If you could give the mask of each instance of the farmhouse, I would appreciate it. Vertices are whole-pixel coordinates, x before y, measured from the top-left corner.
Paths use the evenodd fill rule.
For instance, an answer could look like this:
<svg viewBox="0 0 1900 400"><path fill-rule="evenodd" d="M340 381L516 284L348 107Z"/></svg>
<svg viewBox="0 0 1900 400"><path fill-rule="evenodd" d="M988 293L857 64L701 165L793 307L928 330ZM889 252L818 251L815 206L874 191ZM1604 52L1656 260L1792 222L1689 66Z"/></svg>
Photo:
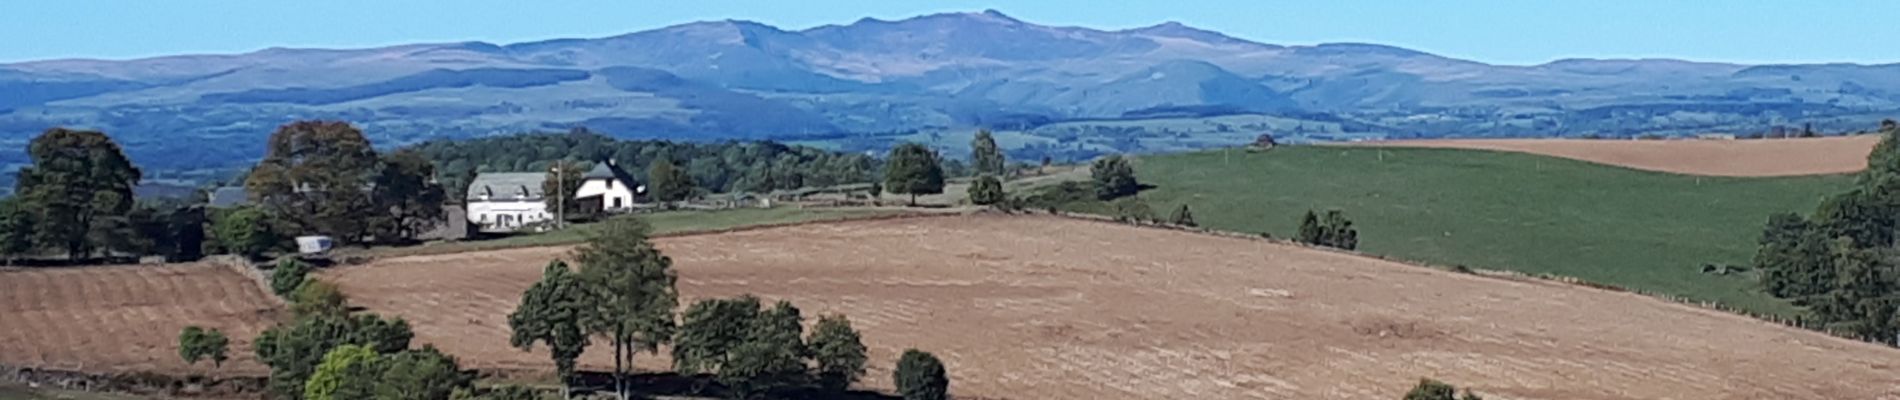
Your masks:
<svg viewBox="0 0 1900 400"><path fill-rule="evenodd" d="M616 162L610 159L604 162L596 163L592 169L583 176L583 181L575 195L578 202L583 209L611 212L625 211L633 208L637 202L645 201L647 188L618 166Z"/></svg>
<svg viewBox="0 0 1900 400"><path fill-rule="evenodd" d="M510 231L532 223L549 220L552 216L546 205L543 184L547 178L547 173L532 172L528 173L485 173L477 175L468 187L465 199L467 206L466 219L483 231Z"/></svg>

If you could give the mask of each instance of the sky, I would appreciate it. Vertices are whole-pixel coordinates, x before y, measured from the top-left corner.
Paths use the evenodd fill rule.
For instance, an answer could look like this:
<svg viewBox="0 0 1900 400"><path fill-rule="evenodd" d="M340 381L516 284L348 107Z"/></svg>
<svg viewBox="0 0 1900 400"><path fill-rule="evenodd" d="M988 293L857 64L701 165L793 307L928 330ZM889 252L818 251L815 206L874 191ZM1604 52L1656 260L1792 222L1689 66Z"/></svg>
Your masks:
<svg viewBox="0 0 1900 400"><path fill-rule="evenodd" d="M930 13L993 10L1033 23L1121 29L1174 21L1259 42L1288 45L1346 42L1387 44L1488 63L1526 65L1567 58L1663 58L1746 63L1899 63L1900 1L1882 0L1696 0L1376 0L1170 0L1166 1L1102 0L981 1L863 0L320 0L0 0L0 62L63 58L122 59L181 54L238 53L273 47L357 48L410 43L478 40L502 44L543 39L609 36L694 21L728 19L752 20L792 30L869 18L898 19Z"/></svg>

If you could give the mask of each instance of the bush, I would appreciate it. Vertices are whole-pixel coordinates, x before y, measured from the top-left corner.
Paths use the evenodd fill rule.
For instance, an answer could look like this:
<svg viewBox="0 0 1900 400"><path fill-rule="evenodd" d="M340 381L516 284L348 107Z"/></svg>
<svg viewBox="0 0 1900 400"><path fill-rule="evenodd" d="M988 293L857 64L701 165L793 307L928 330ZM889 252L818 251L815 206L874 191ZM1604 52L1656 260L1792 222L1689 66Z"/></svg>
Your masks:
<svg viewBox="0 0 1900 400"><path fill-rule="evenodd" d="M848 319L841 315L820 317L814 326L810 337L807 341L813 358L817 365L816 374L818 383L827 390L842 391L855 382L864 374L867 360L866 349L858 332L853 329Z"/></svg>
<svg viewBox="0 0 1900 400"><path fill-rule="evenodd" d="M276 267L272 269L270 286L273 292L278 296L287 298L299 288L305 281L311 269L310 265L294 259L287 258L279 262Z"/></svg>
<svg viewBox="0 0 1900 400"><path fill-rule="evenodd" d="M1139 185L1132 167L1126 159L1119 155L1113 155L1094 162L1091 167L1091 175L1096 197L1101 200L1108 200L1135 194L1139 189Z"/></svg>
<svg viewBox="0 0 1900 400"><path fill-rule="evenodd" d="M968 194L972 203L978 205L994 205L1003 202L1005 195L1001 182L994 177L989 175L983 175L975 180L968 189Z"/></svg>
<svg viewBox="0 0 1900 400"><path fill-rule="evenodd" d="M945 369L941 362L932 354L914 349L908 349L901 356L893 373L893 380L899 394L906 400L944 400L948 398L947 393L949 382Z"/></svg>
<svg viewBox="0 0 1900 400"><path fill-rule="evenodd" d="M215 329L207 330L197 326L190 326L183 329L179 337L179 353L182 359L188 364L195 364L201 360L208 359L213 362L214 367L221 367L222 362L228 360L228 350L229 340L223 332Z"/></svg>
<svg viewBox="0 0 1900 400"><path fill-rule="evenodd" d="M1431 379L1422 379L1419 383L1403 397L1403 400L1482 400L1482 398L1467 390L1463 397L1456 397L1456 388L1446 383Z"/></svg>

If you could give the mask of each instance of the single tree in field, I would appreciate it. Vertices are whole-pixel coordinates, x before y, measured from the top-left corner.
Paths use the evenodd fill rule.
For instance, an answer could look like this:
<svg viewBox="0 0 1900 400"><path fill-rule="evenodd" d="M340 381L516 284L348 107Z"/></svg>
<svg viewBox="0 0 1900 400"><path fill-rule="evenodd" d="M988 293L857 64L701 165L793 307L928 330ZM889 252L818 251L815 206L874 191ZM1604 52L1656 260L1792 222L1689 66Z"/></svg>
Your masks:
<svg viewBox="0 0 1900 400"><path fill-rule="evenodd" d="M30 213L32 238L37 247L64 251L70 260L84 258L122 238L131 237L129 215L134 205L133 188L142 180L142 174L123 153L119 145L103 133L53 128L30 141L27 155L32 165L18 170L16 189L22 207Z"/></svg>
<svg viewBox="0 0 1900 400"><path fill-rule="evenodd" d="M335 121L299 121L282 126L270 136L265 156L251 171L244 185L255 202L289 225L285 227L291 235L322 234L344 242L356 242L369 233L376 215L369 189L380 164L376 153L361 131L345 122Z"/></svg>
<svg viewBox="0 0 1900 400"><path fill-rule="evenodd" d="M944 184L944 172L934 152L920 144L904 143L892 149L886 164L884 190L897 194L910 195L909 205L916 206L916 196L922 194L941 194Z"/></svg>
<svg viewBox="0 0 1900 400"><path fill-rule="evenodd" d="M1184 203L1177 209L1171 217L1171 222L1176 225L1191 227L1195 227L1198 226L1188 205Z"/></svg>
<svg viewBox="0 0 1900 400"><path fill-rule="evenodd" d="M974 180L968 190L968 194L972 203L978 205L991 205L998 204L1004 201L1005 195L1002 185L995 177L985 174Z"/></svg>
<svg viewBox="0 0 1900 400"><path fill-rule="evenodd" d="M32 243L33 229L30 212L24 208L21 201L17 198L0 198L0 265L11 265L16 259L28 255L33 249Z"/></svg>
<svg viewBox="0 0 1900 400"><path fill-rule="evenodd" d="M508 319L512 334L509 344L525 351L530 350L536 342L547 344L550 355L557 369L557 375L565 388L572 383L576 369L576 361L589 344L584 324L590 304L589 293L578 275L569 269L567 264L558 260L550 263L544 270L543 278L523 293L522 301Z"/></svg>
<svg viewBox="0 0 1900 400"><path fill-rule="evenodd" d="M228 338L222 331L214 329L209 330L196 326L189 326L182 331L179 337L179 352L182 359L188 364L195 364L201 360L211 360L215 367L221 367L222 363L228 359L228 352L229 342Z"/></svg>
<svg viewBox="0 0 1900 400"><path fill-rule="evenodd" d="M382 157L380 169L374 180L373 200L377 211L387 211L370 214L377 221L375 233L380 240L389 241L411 240L440 221L444 214L442 207L448 196L443 187L435 181L435 167L424 155L413 150L401 150Z"/></svg>
<svg viewBox="0 0 1900 400"><path fill-rule="evenodd" d="M1005 172L1006 159L1004 153L998 146L989 130L985 129L978 131L971 142L972 154L971 158L976 175L982 175L986 174L998 176L1003 176Z"/></svg>
<svg viewBox="0 0 1900 400"><path fill-rule="evenodd" d="M1324 245L1324 229L1320 224L1317 214L1316 214L1309 209L1302 217L1296 236L1296 240L1302 243L1317 245Z"/></svg>
<svg viewBox="0 0 1900 400"><path fill-rule="evenodd" d="M807 343L816 364L816 374L817 382L824 389L841 392L864 375L867 358L867 350L861 340L860 336L852 327L848 319L841 315L821 317L815 324Z"/></svg>
<svg viewBox="0 0 1900 400"><path fill-rule="evenodd" d="M569 219L585 214L576 197L578 190L584 181L583 176L588 171L576 162L565 160L557 160L552 164L542 187L545 199L545 205L549 211L564 213Z"/></svg>
<svg viewBox="0 0 1900 400"><path fill-rule="evenodd" d="M1135 194L1139 189L1139 185L1132 167L1126 159L1119 155L1112 155L1105 158L1096 160L1091 167L1091 175L1097 199L1110 200L1121 197Z"/></svg>
<svg viewBox="0 0 1900 400"><path fill-rule="evenodd" d="M588 332L607 338L614 351L616 394L629 399L628 375L635 356L640 351L655 352L660 345L670 342L675 328L674 310L677 306L676 276L671 267L671 261L648 241L649 227L640 220L630 217L620 217L605 222L574 255L580 266L580 276L590 289L591 309L586 313Z"/></svg>
<svg viewBox="0 0 1900 400"><path fill-rule="evenodd" d="M686 200L692 196L696 185L692 177L686 170L678 168L670 159L660 159L651 165L648 172L649 186L649 195L662 202L676 202Z"/></svg>
<svg viewBox="0 0 1900 400"><path fill-rule="evenodd" d="M900 396L907 400L944 400L948 398L948 389L949 381L944 367L937 357L929 353L909 348L900 357L893 374L893 381Z"/></svg>

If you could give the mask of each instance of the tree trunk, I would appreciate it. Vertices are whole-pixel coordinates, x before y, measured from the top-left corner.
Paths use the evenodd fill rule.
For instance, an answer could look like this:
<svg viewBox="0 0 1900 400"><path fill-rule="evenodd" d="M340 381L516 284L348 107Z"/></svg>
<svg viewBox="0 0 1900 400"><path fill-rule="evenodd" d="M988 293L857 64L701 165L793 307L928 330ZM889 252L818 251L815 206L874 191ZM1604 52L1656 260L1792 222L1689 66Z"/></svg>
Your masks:
<svg viewBox="0 0 1900 400"><path fill-rule="evenodd" d="M916 204L916 199L917 195L915 193L911 193L910 196L909 206L914 207L918 204Z"/></svg>
<svg viewBox="0 0 1900 400"><path fill-rule="evenodd" d="M625 348L624 341L615 337L613 345L615 349L614 354L615 367L614 378L616 395L622 400L630 400L625 380L625 370L623 364L624 359L622 355Z"/></svg>

